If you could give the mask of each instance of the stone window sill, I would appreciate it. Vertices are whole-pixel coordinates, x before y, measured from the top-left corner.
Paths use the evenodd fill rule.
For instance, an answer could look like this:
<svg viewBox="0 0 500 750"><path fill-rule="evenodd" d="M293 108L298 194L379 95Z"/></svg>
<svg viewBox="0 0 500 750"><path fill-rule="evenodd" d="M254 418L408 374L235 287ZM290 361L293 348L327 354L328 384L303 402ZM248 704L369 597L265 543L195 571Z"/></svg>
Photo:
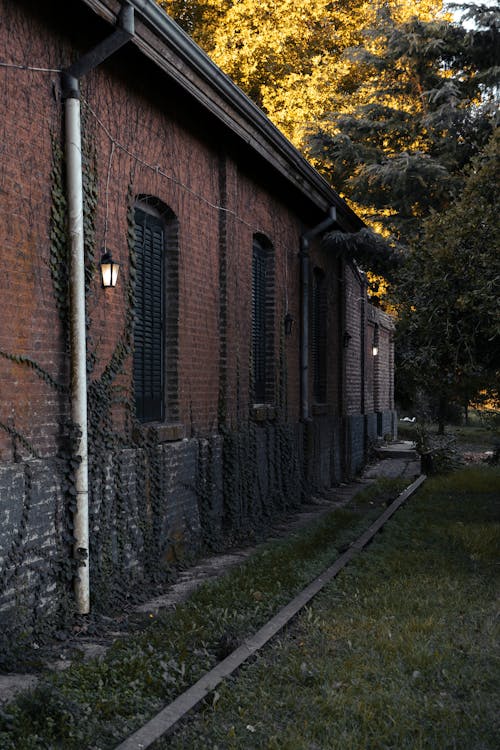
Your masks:
<svg viewBox="0 0 500 750"><path fill-rule="evenodd" d="M153 434L156 442L159 444L169 442L181 441L185 436L185 426L181 423L153 423L143 423L139 429L145 432L147 431Z"/></svg>
<svg viewBox="0 0 500 750"><path fill-rule="evenodd" d="M276 419L277 415L277 411L276 407L271 405L265 404L254 404L252 407L252 416L253 420L257 422L261 422L270 421Z"/></svg>

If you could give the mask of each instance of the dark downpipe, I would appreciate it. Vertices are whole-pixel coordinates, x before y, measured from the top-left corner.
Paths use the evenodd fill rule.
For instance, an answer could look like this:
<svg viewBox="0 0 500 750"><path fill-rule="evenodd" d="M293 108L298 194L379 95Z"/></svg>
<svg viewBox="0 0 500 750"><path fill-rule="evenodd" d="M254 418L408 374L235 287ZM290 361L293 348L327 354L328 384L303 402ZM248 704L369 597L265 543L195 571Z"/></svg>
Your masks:
<svg viewBox="0 0 500 750"><path fill-rule="evenodd" d="M333 226L337 217L335 207L331 207L327 218L310 230L301 236L299 257L301 262L301 343L300 354L301 418L305 423L310 418L309 395L309 246L312 239Z"/></svg>

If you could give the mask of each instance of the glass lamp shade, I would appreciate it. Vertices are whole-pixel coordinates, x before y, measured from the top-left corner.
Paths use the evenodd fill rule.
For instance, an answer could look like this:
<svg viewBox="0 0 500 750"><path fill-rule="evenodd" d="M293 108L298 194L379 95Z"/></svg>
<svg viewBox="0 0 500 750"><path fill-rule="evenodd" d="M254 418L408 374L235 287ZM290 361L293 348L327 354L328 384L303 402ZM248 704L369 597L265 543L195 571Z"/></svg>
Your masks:
<svg viewBox="0 0 500 750"><path fill-rule="evenodd" d="M116 286L119 268L119 264L114 261L109 251L105 250L102 255L100 263L102 282L102 286L105 288Z"/></svg>
<svg viewBox="0 0 500 750"><path fill-rule="evenodd" d="M372 352L373 356L377 356L379 350L377 345L374 345L372 348Z"/></svg>

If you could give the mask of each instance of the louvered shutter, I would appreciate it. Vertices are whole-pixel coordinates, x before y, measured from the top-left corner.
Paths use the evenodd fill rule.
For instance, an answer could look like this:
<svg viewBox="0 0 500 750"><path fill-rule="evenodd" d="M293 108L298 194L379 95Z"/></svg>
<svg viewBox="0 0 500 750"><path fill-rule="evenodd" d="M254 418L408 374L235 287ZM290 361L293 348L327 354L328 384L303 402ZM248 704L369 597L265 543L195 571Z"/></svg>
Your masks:
<svg viewBox="0 0 500 750"><path fill-rule="evenodd" d="M163 330L164 304L163 296L164 280L164 229L161 220L137 208L135 216L135 246L137 270L135 288L134 309L135 313L134 332L134 349L133 370L136 417L143 422L164 420L164 384L163 380L164 366Z"/></svg>
<svg viewBox="0 0 500 750"><path fill-rule="evenodd" d="M252 277L252 304L253 308L252 323L252 335L254 390L254 398L256 402L264 402L266 397L266 276L266 252L258 243L254 243L253 252Z"/></svg>

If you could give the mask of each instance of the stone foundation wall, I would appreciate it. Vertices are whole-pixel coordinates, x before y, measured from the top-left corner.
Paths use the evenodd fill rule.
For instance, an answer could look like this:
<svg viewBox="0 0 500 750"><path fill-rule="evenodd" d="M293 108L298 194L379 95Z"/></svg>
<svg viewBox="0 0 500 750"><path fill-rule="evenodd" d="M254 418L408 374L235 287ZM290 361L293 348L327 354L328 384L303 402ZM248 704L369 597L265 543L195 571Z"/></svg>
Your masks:
<svg viewBox="0 0 500 750"><path fill-rule="evenodd" d="M390 439L395 439L397 436L397 412L394 410L385 410L387 411L377 412L378 437L383 439L387 436Z"/></svg>
<svg viewBox="0 0 500 750"><path fill-rule="evenodd" d="M363 415L351 415L348 419L347 426L348 446L347 444L348 467L348 476L354 476L361 470L364 465L366 458L365 420Z"/></svg>
<svg viewBox="0 0 500 750"><path fill-rule="evenodd" d="M377 425L377 416L374 412L369 414L365 415L366 432L367 441L372 444L378 440Z"/></svg>
<svg viewBox="0 0 500 750"><path fill-rule="evenodd" d="M255 540L277 515L298 508L305 497L329 488L360 470L364 460L364 416L350 416L347 421L325 416L308 423L249 422L239 430L204 438L126 448L90 460L90 573L93 608L105 611L125 598L144 597L165 581L176 562L194 557L200 550L221 549L234 542L243 543ZM11 634L32 633L57 628L72 609L72 580L77 569L71 555L72 490L65 460L35 459L19 463L0 465L0 625ZM346 466L345 455L352 457Z"/></svg>

